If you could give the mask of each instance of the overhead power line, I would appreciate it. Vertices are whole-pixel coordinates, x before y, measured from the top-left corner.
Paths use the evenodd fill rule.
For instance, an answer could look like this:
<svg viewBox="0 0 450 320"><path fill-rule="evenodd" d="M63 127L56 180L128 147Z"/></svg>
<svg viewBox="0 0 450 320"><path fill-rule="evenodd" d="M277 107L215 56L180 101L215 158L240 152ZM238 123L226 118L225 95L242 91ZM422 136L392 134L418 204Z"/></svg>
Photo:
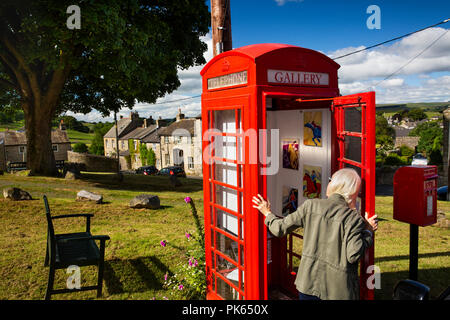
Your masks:
<svg viewBox="0 0 450 320"><path fill-rule="evenodd" d="M391 77L396 74L404 68L430 48L446 34L449 30L448 29L444 32L437 38L419 53L412 58L410 60L395 71L376 84L374 87L378 86L378 85Z"/></svg>
<svg viewBox="0 0 450 320"><path fill-rule="evenodd" d="M364 51L380 46L387 43L401 39L408 36L425 30L431 28L435 27L439 25L444 24L450 21L450 18L447 19L440 22L421 29L417 30L401 36L382 42L365 48L346 54L339 56L335 58L331 58L332 60L336 60Z"/></svg>
<svg viewBox="0 0 450 320"><path fill-rule="evenodd" d="M152 103L152 105L167 104L168 104L181 101L193 99L201 97L201 95L195 95L195 96L184 98L177 99L168 101Z"/></svg>

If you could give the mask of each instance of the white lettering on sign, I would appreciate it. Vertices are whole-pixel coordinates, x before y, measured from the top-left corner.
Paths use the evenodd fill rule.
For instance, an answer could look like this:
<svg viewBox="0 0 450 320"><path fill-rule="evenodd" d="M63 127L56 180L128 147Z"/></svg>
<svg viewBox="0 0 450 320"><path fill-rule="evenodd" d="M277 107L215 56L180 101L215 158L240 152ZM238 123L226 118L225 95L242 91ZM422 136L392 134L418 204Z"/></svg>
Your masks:
<svg viewBox="0 0 450 320"><path fill-rule="evenodd" d="M268 69L268 82L271 83L285 84L296 85L329 85L329 75L326 73L302 72L296 71L274 70Z"/></svg>
<svg viewBox="0 0 450 320"><path fill-rule="evenodd" d="M227 87L236 85L245 84L247 83L247 71L242 71L240 72L234 73L221 76L208 79L207 84L208 90Z"/></svg>

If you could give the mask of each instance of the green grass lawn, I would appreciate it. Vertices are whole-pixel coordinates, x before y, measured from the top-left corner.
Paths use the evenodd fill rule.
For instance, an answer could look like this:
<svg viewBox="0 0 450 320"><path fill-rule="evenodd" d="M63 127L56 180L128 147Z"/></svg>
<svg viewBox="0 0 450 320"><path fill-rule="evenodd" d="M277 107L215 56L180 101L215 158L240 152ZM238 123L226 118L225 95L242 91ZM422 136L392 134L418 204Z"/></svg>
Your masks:
<svg viewBox="0 0 450 320"><path fill-rule="evenodd" d="M51 210L54 215L74 213L95 213L90 226L93 234L107 234L112 238L107 243L103 299L154 299L174 298L183 299L182 293L163 289L164 274L174 272L179 263L187 263L186 250L194 247L194 242L186 239L185 232L195 233L194 221L188 205L184 201L184 197L189 196L193 198L199 212L203 212L202 201L202 180L181 178L183 185L174 191L166 177L125 176L123 183L116 183L112 174L84 174L84 180L71 181L55 178L31 177L6 174L0 177L0 187L16 186L28 191L36 200L16 202L0 199L0 299L44 299L49 270L43 266L45 254L46 238L46 223L42 198L45 193L48 197ZM158 210L132 209L128 206L130 200L135 196L142 193L151 193L159 196L162 208ZM70 218L55 222L56 233L83 231L85 219ZM106 203L102 204L75 201L76 193L83 189L102 194ZM54 295L51 299L92 299L96 297L95 290L70 294ZM81 271L82 285L96 284L96 267L83 267ZM64 288L67 277L64 270L57 270L55 284L55 288ZM160 240L167 240L168 246L164 248L160 245Z"/></svg>
<svg viewBox="0 0 450 320"><path fill-rule="evenodd" d="M58 178L28 177L18 174L0 176L0 188L15 186L30 192L35 200L15 202L0 198L0 299L44 299L49 269L43 267L46 242L46 223L42 195L48 196L52 214L85 213L95 213L91 226L93 234L107 234L112 238L107 244L103 299L175 299L183 299L183 292L163 288L164 274L176 271L178 263L187 263L186 250L193 248L195 242L186 240L185 232L195 233L194 221L188 206L183 200L187 195L194 199L200 216L203 218L202 180L185 178L182 186L175 190L171 188L167 177L152 177L140 175L126 175L122 183L115 182L113 174L84 174L84 179L72 181ZM409 258L409 226L392 219L392 197L381 196L376 198L376 210L380 220L375 242L375 263L381 270L381 289L375 290L375 299L391 299L393 288L397 281L408 278ZM419 239L419 280L431 288L432 298L436 296L449 285L450 259L450 202L438 201L438 209L447 215L438 225L420 228ZM162 208L158 210L130 209L128 203L135 196L142 193L156 194L160 197ZM85 220L65 219L55 222L56 233L72 232L83 229ZM75 201L76 193L83 189L102 194L106 203L100 205L92 203ZM54 295L51 299L96 299L95 290L70 294ZM83 267L81 275L83 285L96 284L96 267ZM64 270L58 270L55 288L64 288L67 277ZM164 248L160 245L160 240L167 240L168 246Z"/></svg>

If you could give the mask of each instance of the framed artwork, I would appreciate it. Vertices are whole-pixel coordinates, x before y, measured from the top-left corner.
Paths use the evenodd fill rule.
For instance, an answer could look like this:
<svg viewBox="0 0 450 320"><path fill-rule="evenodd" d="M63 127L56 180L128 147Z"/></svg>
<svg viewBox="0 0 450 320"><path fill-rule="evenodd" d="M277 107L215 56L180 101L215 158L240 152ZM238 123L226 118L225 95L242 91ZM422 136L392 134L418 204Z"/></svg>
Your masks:
<svg viewBox="0 0 450 320"><path fill-rule="evenodd" d="M315 198L321 198L321 194L322 190L321 185L322 169L320 166L316 166L304 165L303 168L303 196L310 199Z"/></svg>
<svg viewBox="0 0 450 320"><path fill-rule="evenodd" d="M322 146L322 112L318 111L319 112L304 112L304 137L303 141L305 146L323 147Z"/></svg>
<svg viewBox="0 0 450 320"><path fill-rule="evenodd" d="M297 210L298 204L298 189L294 187L284 186L283 185L282 196L282 216L284 217L293 212Z"/></svg>
<svg viewBox="0 0 450 320"><path fill-rule="evenodd" d="M282 142L282 155L283 168L293 169L298 170L299 160L299 140L297 139L283 139Z"/></svg>

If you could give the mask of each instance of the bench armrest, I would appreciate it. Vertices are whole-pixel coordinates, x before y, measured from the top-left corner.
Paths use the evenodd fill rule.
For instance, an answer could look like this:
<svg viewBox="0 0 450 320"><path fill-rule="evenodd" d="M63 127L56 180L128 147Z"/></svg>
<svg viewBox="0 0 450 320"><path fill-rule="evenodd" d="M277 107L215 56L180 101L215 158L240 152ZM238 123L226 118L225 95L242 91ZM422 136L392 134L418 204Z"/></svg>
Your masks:
<svg viewBox="0 0 450 320"><path fill-rule="evenodd" d="M95 216L92 214L68 214L66 215L62 215L52 216L52 219L69 218L76 217L84 217L88 218L89 216L89 218Z"/></svg>
<svg viewBox="0 0 450 320"><path fill-rule="evenodd" d="M71 241L81 241L94 240L98 240L103 241L110 240L110 237L107 235L97 235L93 236L86 236L78 237L63 239L58 240L58 242L63 243L65 243Z"/></svg>

